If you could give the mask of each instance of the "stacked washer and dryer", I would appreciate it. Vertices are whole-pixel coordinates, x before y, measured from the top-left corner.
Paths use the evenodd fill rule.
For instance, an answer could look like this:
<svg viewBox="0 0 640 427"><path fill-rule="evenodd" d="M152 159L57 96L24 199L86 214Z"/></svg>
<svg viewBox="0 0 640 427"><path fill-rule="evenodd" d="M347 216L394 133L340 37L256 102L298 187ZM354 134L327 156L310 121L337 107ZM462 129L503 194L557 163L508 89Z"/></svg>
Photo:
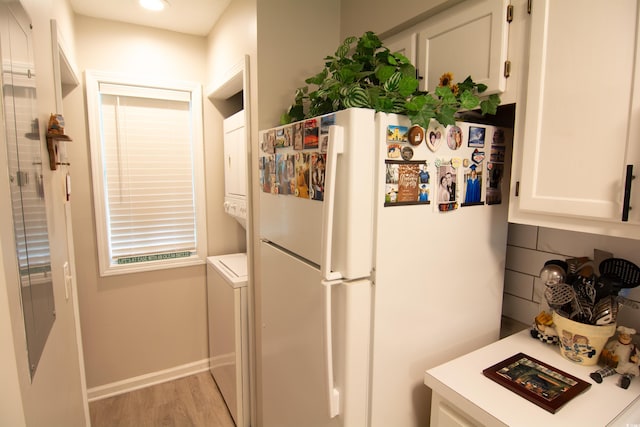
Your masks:
<svg viewBox="0 0 640 427"><path fill-rule="evenodd" d="M250 426L248 345L247 278L247 257L245 252L225 255L207 257L207 291L210 371L221 393L237 427L246 427ZM243 110L224 120L225 212L232 216L246 229L247 197L245 118Z"/></svg>

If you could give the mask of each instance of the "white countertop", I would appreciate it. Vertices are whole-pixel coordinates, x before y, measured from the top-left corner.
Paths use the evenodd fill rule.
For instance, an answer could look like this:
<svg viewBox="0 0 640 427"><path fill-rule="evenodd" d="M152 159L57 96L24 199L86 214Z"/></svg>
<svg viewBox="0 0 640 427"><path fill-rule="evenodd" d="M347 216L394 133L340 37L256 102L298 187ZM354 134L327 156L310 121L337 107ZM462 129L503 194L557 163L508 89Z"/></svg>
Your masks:
<svg viewBox="0 0 640 427"><path fill-rule="evenodd" d="M487 425L502 425L522 427L531 426L566 426L573 425L598 426L640 424L640 378L635 378L627 390L617 387L618 375L604 378L602 385L595 383L589 376L598 366L582 366L565 359L560 355L558 347L545 344L532 337L527 329L492 344L429 370L425 374L424 382L431 389L481 423ZM554 414L543 409L483 375L482 370L520 352L524 353L592 384L588 390L571 400Z"/></svg>

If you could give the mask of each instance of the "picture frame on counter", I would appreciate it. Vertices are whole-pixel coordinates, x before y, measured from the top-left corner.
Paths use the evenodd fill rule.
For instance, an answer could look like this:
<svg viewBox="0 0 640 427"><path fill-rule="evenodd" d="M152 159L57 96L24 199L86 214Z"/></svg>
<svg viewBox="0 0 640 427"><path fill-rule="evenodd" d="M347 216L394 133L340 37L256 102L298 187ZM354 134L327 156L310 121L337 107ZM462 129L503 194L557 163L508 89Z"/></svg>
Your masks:
<svg viewBox="0 0 640 427"><path fill-rule="evenodd" d="M483 370L485 376L508 389L551 413L555 413L568 402L591 387L591 384L545 363L535 359L523 353L519 353Z"/></svg>

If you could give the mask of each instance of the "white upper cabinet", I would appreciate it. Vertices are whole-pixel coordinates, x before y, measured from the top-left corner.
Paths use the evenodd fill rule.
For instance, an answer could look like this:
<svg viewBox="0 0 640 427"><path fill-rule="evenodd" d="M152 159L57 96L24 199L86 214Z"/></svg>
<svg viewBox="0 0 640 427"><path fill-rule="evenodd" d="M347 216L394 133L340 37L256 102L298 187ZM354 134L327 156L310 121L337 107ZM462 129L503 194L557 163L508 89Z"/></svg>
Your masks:
<svg viewBox="0 0 640 427"><path fill-rule="evenodd" d="M432 17L420 24L418 32L418 69L423 78L421 89L433 92L439 81L441 75L446 72L452 72L455 82L463 81L467 76L471 76L476 83L482 83L488 86L486 94L501 93L506 90L505 64L507 53L509 26L507 15L509 0L467 0Z"/></svg>
<svg viewBox="0 0 640 427"><path fill-rule="evenodd" d="M518 99L510 221L628 237L640 238L640 183L631 186L630 167L637 173L640 166L640 85L638 39L639 2L635 0L616 0L615 5L605 0L533 0L531 11L531 29L529 45L521 46L529 51L528 79L524 81L526 96ZM636 210L625 209L625 188L629 189L627 200L638 205Z"/></svg>

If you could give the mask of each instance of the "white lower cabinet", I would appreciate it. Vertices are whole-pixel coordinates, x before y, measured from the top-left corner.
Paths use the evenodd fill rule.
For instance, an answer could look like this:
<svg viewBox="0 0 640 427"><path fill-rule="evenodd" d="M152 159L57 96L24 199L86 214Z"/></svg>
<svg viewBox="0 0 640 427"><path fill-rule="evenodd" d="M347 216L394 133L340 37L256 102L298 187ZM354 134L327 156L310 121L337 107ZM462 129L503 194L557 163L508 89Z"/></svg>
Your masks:
<svg viewBox="0 0 640 427"><path fill-rule="evenodd" d="M638 65L638 34L639 0L620 0L613 9L606 0L534 0L531 4L530 39L521 48L529 52L528 69L517 104L516 130L509 221L514 222L640 239L640 182L632 183L632 176L640 167L640 71Z"/></svg>
<svg viewBox="0 0 640 427"><path fill-rule="evenodd" d="M467 415L462 413L460 409L455 407L444 399L438 393L433 393L432 400L431 426L438 427L478 427L482 425L472 422Z"/></svg>
<svg viewBox="0 0 640 427"><path fill-rule="evenodd" d="M600 384L594 382L588 375L598 367L580 365L561 356L558 347L547 344L531 337L529 330L524 330L470 353L427 370L423 382L432 390L431 407L431 427L486 426L491 427L590 426L627 426L638 422L637 416L640 412L640 381L633 380L628 390L619 387L615 376L607 378ZM554 413L548 411L483 375L484 370L518 353L522 353L591 384L587 390L571 399Z"/></svg>

